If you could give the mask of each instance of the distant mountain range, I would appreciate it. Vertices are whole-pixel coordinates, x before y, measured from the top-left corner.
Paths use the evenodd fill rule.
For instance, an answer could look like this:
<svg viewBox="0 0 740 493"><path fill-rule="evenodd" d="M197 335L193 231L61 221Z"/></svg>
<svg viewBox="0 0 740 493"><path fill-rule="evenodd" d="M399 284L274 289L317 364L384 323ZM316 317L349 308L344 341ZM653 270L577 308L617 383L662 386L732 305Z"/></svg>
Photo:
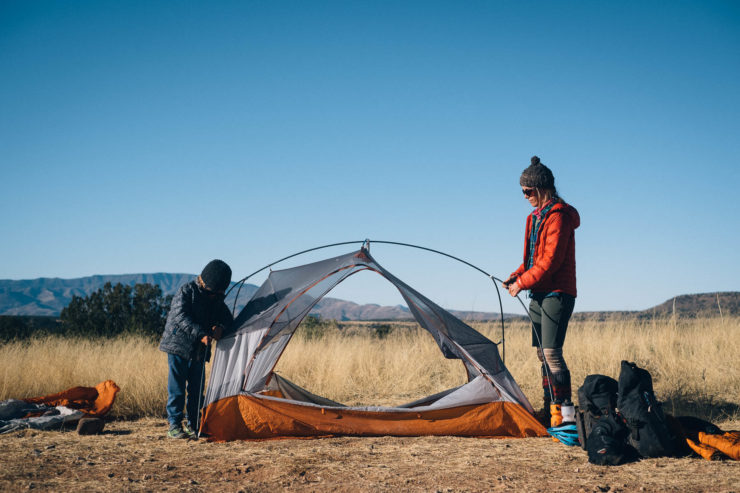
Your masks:
<svg viewBox="0 0 740 493"><path fill-rule="evenodd" d="M151 274L99 275L73 279L43 278L28 280L0 280L0 315L43 316L58 316L71 300L73 296L86 296L102 288L107 282L132 286L138 283L146 283L159 285L165 295L174 294L181 285L194 279L196 274L170 273L155 273ZM311 313L325 319L333 319L341 321L356 320L410 320L414 318L404 305L384 306L374 304L361 304L329 297L324 297L313 309ZM499 319L499 313L453 311L454 315L467 320L492 320ZM238 309L244 304L259 287L252 284L244 284L239 297ZM232 307L234 291L226 303Z"/></svg>
<svg viewBox="0 0 740 493"><path fill-rule="evenodd" d="M181 285L195 278L194 274L154 273L150 274L101 275L73 279L43 278L28 280L0 280L0 315L49 316L58 316L75 295L84 297L101 288L108 282L115 284L119 283L132 286L138 283L147 283L159 285L165 295L174 294ZM718 314L721 308L723 315L740 314L740 292L725 292L685 295L679 296L653 308L639 312L619 312L624 314L643 315L666 315L675 312L682 315L709 312ZM408 308L402 305L384 306L373 304L359 304L326 296L314 308L311 313L326 319L345 320L401 320L413 318ZM499 319L499 313L450 310L454 315L465 320L482 321ZM245 284L241 291L239 305L243 305L258 288L252 284ZM582 313L575 314L580 318L604 316L607 312ZM521 316L504 314L504 318ZM233 297L227 303L233 303Z"/></svg>
<svg viewBox="0 0 740 493"><path fill-rule="evenodd" d="M0 280L0 315L58 316L62 309L68 305L73 296L86 296L100 289L109 281L114 285L118 283L132 286L138 283L146 283L159 285L165 295L174 294L181 285L195 278L193 274L154 273L154 274L100 275L71 279L49 278L41 278L30 280Z"/></svg>
<svg viewBox="0 0 740 493"><path fill-rule="evenodd" d="M413 316L407 307L402 305L388 306L383 306L375 304L366 304L360 305L354 302L325 297L315 305L311 313L326 319L332 319L340 321L391 320L413 320ZM451 313L462 320L475 321L500 320L500 313L448 310ZM516 316L517 315L504 314L504 319Z"/></svg>

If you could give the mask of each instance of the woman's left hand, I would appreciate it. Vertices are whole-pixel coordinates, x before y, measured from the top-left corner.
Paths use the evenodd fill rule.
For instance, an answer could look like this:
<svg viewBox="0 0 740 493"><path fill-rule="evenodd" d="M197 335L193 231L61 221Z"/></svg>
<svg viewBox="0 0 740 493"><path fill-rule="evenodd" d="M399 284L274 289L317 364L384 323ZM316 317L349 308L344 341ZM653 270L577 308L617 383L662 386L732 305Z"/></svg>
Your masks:
<svg viewBox="0 0 740 493"><path fill-rule="evenodd" d="M518 282L516 281L515 281L508 285L508 290L510 294L512 297L516 297L517 295L521 290L521 289Z"/></svg>

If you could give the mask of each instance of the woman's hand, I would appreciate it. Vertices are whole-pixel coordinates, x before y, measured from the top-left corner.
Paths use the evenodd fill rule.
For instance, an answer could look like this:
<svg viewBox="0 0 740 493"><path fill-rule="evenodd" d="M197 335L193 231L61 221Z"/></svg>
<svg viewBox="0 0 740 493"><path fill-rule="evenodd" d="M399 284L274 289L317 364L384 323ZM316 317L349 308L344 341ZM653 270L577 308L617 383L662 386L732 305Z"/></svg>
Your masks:
<svg viewBox="0 0 740 493"><path fill-rule="evenodd" d="M521 292L521 287L520 287L518 282L517 281L513 281L507 285L507 288L509 292L512 297L516 297L519 292Z"/></svg>

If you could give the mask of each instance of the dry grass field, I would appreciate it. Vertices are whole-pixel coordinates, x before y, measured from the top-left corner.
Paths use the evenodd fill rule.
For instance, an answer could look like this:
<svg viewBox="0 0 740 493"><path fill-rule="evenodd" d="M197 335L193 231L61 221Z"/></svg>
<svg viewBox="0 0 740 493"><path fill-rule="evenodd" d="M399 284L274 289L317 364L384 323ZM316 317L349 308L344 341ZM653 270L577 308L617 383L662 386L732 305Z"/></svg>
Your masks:
<svg viewBox="0 0 740 493"><path fill-rule="evenodd" d="M87 490L268 491L283 488L310 491L398 491L739 491L740 463L730 462L711 463L702 459L654 459L612 468L591 466L580 448L569 448L548 439L492 440L445 437L395 438L347 438L219 444L165 440L166 360L153 341L137 338L92 341L60 338L46 338L0 345L0 399L42 395L77 385L92 385L111 378L122 388L103 435L84 438L70 431L41 432L28 430L0 436L4 455L0 491L83 489ZM667 412L705 417L727 429L740 428L740 319L727 317L645 321L624 318L595 322L573 322L564 349L573 373L574 388L587 374L602 373L616 377L621 359L633 360L652 373L658 399L665 401ZM384 338L377 337L378 325L359 323L326 327L321 338L296 335L277 367L277 372L316 393L349 404L399 404L464 382L462 363L443 358L431 337L411 324L394 324ZM539 369L526 326L515 322L506 327L506 364L536 408L540 405ZM475 327L496 342L501 339L500 324L480 324Z"/></svg>
<svg viewBox="0 0 740 493"><path fill-rule="evenodd" d="M645 321L622 318L598 322L573 322L570 327L564 351L573 375L574 389L588 374L599 373L617 377L621 359L633 361L652 372L657 396L666 403L667 411L675 414L688 413L718 421L740 419L740 317ZM320 338L303 338L301 328L277 365L277 372L313 392L350 405L365 404L386 405L405 402L461 384L466 376L460 361L444 359L430 335L411 323L392 324L390 333L381 339L375 336L377 324L351 323L338 326L330 323ZM162 417L166 396L166 355L158 351L156 341L133 337L99 340L56 338L34 339L0 345L0 400L43 395L78 385L92 385L111 378L122 388L112 413L115 418ZM506 326L506 365L535 407L541 405L539 367L527 327L521 321ZM477 329L494 341L501 340L501 324L473 324Z"/></svg>

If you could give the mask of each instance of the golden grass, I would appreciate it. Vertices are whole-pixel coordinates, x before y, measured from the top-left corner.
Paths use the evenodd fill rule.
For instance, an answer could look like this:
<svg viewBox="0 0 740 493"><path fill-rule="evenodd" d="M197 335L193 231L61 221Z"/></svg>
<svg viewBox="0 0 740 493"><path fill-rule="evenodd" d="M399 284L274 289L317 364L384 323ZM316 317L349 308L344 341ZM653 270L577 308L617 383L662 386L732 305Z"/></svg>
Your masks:
<svg viewBox="0 0 740 493"><path fill-rule="evenodd" d="M633 361L652 372L657 397L664 402L668 412L687 413L719 421L740 418L740 318L667 319L644 321L620 318L599 322L571 322L564 350L573 375L574 391L588 374L599 373L617 377L621 359ZM384 339L373 338L365 323L331 329L320 339L308 339L298 334L288 346L276 369L282 375L313 392L347 404L398 404L461 384L465 381L465 372L460 361L444 359L429 334L409 324L394 324L394 330ZM0 345L0 399L29 397L53 393L77 385L92 385L111 378L122 388L113 411L115 417L162 416L164 411L167 371L166 355L158 351L156 343L144 338L126 337L110 340L95 340L49 337ZM506 364L534 406L539 407L541 400L539 366L527 327L521 322L506 325ZM473 324L476 328L496 342L500 339L500 324Z"/></svg>
<svg viewBox="0 0 740 493"><path fill-rule="evenodd" d="M112 414L118 416L162 415L166 398L167 360L166 355L158 350L155 341L142 337L130 336L113 339L98 339L68 338L51 336L0 345L0 399L31 397L51 394L75 386L93 386L101 381L112 379L121 387Z"/></svg>
<svg viewBox="0 0 740 493"><path fill-rule="evenodd" d="M715 318L640 320L619 317L602 322L573 321L569 327L564 348L564 353L572 374L574 398L578 387L587 375L599 373L618 378L621 360L633 361L651 373L656 394L660 400L665 402L667 412L675 414L688 414L721 420L740 419L740 318ZM529 330L518 330L516 336L507 336L507 366L525 393L536 406L541 402L540 377L533 368L538 364L533 349L524 347L529 337ZM487 330L479 327L487 335L492 335Z"/></svg>

